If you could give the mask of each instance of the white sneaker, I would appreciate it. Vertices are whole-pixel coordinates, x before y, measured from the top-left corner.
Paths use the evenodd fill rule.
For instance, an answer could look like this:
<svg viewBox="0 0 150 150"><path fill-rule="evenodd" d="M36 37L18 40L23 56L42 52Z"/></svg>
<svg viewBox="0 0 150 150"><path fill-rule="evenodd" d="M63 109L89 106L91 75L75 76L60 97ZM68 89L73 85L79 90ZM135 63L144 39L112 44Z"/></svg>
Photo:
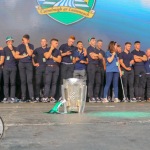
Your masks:
<svg viewBox="0 0 150 150"><path fill-rule="evenodd" d="M115 98L114 103L119 103L121 101L117 98Z"/></svg>
<svg viewBox="0 0 150 150"><path fill-rule="evenodd" d="M4 103L8 103L8 98L4 98L2 102Z"/></svg>
<svg viewBox="0 0 150 150"><path fill-rule="evenodd" d="M102 101L102 103L108 103L109 102L107 98L104 98Z"/></svg>

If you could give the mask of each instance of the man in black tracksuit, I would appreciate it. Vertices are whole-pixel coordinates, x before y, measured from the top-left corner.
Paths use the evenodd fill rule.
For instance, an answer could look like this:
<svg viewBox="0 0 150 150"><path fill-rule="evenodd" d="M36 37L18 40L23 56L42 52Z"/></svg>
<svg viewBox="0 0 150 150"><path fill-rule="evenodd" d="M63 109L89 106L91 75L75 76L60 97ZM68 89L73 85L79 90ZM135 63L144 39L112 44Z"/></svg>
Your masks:
<svg viewBox="0 0 150 150"><path fill-rule="evenodd" d="M44 54L45 59L46 57L46 64L45 79L44 96L45 97L41 100L44 102L48 102L48 98L50 95L50 101L55 102L55 98L53 97L55 97L56 87L59 74L59 64L61 61L61 55L59 50L57 49L58 45L58 40L56 39L52 39L51 41L51 45L49 49Z"/></svg>
<svg viewBox="0 0 150 150"><path fill-rule="evenodd" d="M4 60L3 71L4 87L4 97L5 97L3 101L5 104L5 102L9 102L13 103L17 100L15 100L16 88L16 75L17 69L16 64L17 66L16 61L16 49L13 45L14 40L13 39L13 38L9 36L9 37L6 38L6 42L7 46L4 49ZM10 92L9 91L9 80L10 82ZM9 92L10 94L10 95L9 97Z"/></svg>
<svg viewBox="0 0 150 150"><path fill-rule="evenodd" d="M90 46L87 49L87 54L88 60L89 62L87 67L88 81L88 92L89 102L94 102L99 101L99 91L101 83L101 77L100 79L101 74L99 64L99 59L103 58L102 57L102 56L96 48L95 49L96 44L96 40L93 36L93 38L90 38L89 41ZM94 84L95 82L95 86L94 88Z"/></svg>
<svg viewBox="0 0 150 150"><path fill-rule="evenodd" d="M105 53L102 49L103 41L101 40L97 40L97 43L96 48L98 51L102 56L101 60L100 58L99 61L99 65L101 74L100 75L101 82L99 83L101 83L100 88L99 97L101 101L103 99L104 87L104 82L105 84L104 80L105 76L106 64L105 57Z"/></svg>
<svg viewBox="0 0 150 150"><path fill-rule="evenodd" d="M45 88L44 87L44 86L41 87L41 85L44 85L45 85L45 76L46 62L46 58L44 57L44 53L48 51L50 49L48 48L47 47L47 40L44 38L42 38L41 41L41 47L35 49L33 53L33 58L32 60L33 64L36 68L36 76L35 74L36 80L36 85L35 98L36 96L35 102L39 102L40 100L40 89L41 89Z"/></svg>
<svg viewBox="0 0 150 150"><path fill-rule="evenodd" d="M147 102L150 102L150 48L148 48L146 52L147 60L145 63L146 75L146 94Z"/></svg>
<svg viewBox="0 0 150 150"><path fill-rule="evenodd" d="M140 41L136 41L134 44L135 49L132 52L132 53L134 56L134 62L135 60L134 69L134 76L135 82L134 80L135 96L137 101L143 101L144 99L144 94L145 84L146 80L145 75L146 72L144 64L147 60L147 58L144 51L141 51L140 48L141 44L140 46Z"/></svg>
<svg viewBox="0 0 150 150"><path fill-rule="evenodd" d="M129 102L129 98L130 96L130 102L136 102L136 99L134 97L134 72L133 67L134 61L134 57L132 53L130 53L131 45L131 43L130 42L126 42L125 45L125 49L122 53L121 52L119 56L119 60L121 67L121 69L123 72L122 78L123 84L124 89L125 99L123 99L123 102ZM128 84L129 86L129 97L128 98L127 90Z"/></svg>
<svg viewBox="0 0 150 150"><path fill-rule="evenodd" d="M33 78L33 73L32 56L34 48L34 46L33 45L28 42L30 42L30 38L28 34L24 35L22 40L22 44L20 44L17 48L17 52L16 50L17 57L19 60L19 70L21 82L22 101L26 102L27 101L26 98L27 98L26 93L26 85L27 83L29 95L30 101L34 101L33 84L32 82Z"/></svg>
<svg viewBox="0 0 150 150"><path fill-rule="evenodd" d="M75 51L76 47L73 46L75 39L75 37L74 36L70 36L67 43L66 44L62 44L59 49L61 53L62 59L62 61L60 67L60 80L59 95L60 99L61 97L61 86L63 83L63 79L73 78L74 66L72 58L73 60L73 52Z"/></svg>

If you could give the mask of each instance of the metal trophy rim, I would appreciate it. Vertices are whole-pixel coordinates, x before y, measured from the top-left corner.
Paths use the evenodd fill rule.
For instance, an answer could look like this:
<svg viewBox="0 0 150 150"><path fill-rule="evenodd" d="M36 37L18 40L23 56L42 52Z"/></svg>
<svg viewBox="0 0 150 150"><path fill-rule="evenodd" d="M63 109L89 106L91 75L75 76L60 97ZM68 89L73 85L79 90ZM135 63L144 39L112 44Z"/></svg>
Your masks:
<svg viewBox="0 0 150 150"><path fill-rule="evenodd" d="M2 129L3 127L2 133L0 134L0 138L1 140L4 134L4 122L1 116L0 119L0 120L2 124Z"/></svg>

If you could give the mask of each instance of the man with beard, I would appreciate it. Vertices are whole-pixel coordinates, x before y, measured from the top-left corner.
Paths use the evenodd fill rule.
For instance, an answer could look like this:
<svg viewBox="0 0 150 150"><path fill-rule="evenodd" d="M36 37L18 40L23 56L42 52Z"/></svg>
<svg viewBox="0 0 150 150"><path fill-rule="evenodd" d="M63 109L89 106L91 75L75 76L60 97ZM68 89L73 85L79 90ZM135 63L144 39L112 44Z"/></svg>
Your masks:
<svg viewBox="0 0 150 150"><path fill-rule="evenodd" d="M73 77L75 78L82 79L86 85L87 74L86 76L86 66L88 63L87 54L86 49L83 48L83 44L82 41L78 41L77 43L77 47L75 51L74 52L73 56L74 70Z"/></svg>

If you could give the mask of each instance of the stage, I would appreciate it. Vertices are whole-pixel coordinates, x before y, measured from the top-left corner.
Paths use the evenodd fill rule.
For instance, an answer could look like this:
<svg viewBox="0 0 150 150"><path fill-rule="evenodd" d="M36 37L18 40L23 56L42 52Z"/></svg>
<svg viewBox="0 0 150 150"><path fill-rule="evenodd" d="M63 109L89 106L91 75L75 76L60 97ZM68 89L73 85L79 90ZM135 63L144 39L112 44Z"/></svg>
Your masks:
<svg viewBox="0 0 150 150"><path fill-rule="evenodd" d="M55 115L46 114L43 112L49 111L50 108L52 108L53 104L45 104L41 103L33 104L29 103L11 104L0 104L0 113L5 123L5 134L3 138L0 142L0 150L46 150L50 149L61 150L78 150L76 149L85 150L109 150L107 149L116 150L116 149L123 150L148 150L150 146L149 140L150 118L150 103L143 102L145 103L121 103L117 104L111 103L107 104L97 103L87 103L86 106L85 113L81 115L77 114L69 114L61 115L63 114Z"/></svg>

